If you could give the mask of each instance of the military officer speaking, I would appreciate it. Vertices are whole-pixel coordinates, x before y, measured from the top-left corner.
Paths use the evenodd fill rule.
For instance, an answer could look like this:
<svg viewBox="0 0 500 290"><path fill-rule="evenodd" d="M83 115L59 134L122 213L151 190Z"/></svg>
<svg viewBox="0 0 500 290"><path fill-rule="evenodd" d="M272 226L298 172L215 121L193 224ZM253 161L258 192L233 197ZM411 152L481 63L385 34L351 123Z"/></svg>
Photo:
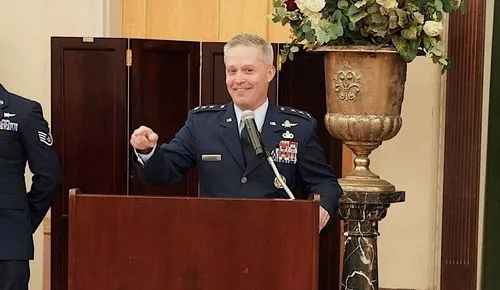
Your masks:
<svg viewBox="0 0 500 290"><path fill-rule="evenodd" d="M27 290L30 273L29 268L29 260L34 257L33 234L42 221L50 206L60 181L60 170L57 160L47 122L44 120L41 107L38 103L10 93L0 84L0 290ZM33 175L30 192L26 193L25 174L26 162Z"/></svg>
<svg viewBox="0 0 500 290"><path fill-rule="evenodd" d="M200 183L200 195L214 197L271 198L287 198L287 194L264 158L259 159L246 145L245 131L242 115L245 110L253 111L257 128L261 132L262 140L288 187L292 190L298 183L311 199L316 192L320 194L320 230L324 227L337 208L341 189L327 162L322 149L319 144L316 129L316 122L308 113L292 108L277 106L269 103L267 95L268 87L276 72L273 62L273 47L258 35L241 34L234 37L224 46L224 59L226 71L226 85L233 102L223 105L202 106L189 111L186 123L171 142L157 147L158 135L150 128L141 126L132 133L130 143L137 153L139 161L142 165L141 175L144 181L156 185L166 185L179 180L193 165L198 167Z"/></svg>

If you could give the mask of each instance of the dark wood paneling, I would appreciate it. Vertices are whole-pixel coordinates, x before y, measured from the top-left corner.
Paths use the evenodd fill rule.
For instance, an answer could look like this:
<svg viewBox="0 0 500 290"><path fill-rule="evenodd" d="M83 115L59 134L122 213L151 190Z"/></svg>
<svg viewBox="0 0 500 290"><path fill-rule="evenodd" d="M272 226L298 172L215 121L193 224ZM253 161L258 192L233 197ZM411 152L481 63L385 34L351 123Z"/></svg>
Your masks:
<svg viewBox="0 0 500 290"><path fill-rule="evenodd" d="M69 284L72 290L104 289L109 290L167 289L172 290L317 290L318 205L313 201L284 202L273 200L240 200L236 199L143 197L101 196L76 194L71 196L70 227L70 259Z"/></svg>
<svg viewBox="0 0 500 290"><path fill-rule="evenodd" d="M498 279L498 275L500 267L500 176L499 172L500 164L500 84L498 80L500 73L500 5L495 5L492 51L489 105L488 137L486 169L486 179L484 224L483 274L482 289L500 289L500 279Z"/></svg>
<svg viewBox="0 0 500 290"><path fill-rule="evenodd" d="M134 62L129 70L130 119L127 127L126 85L127 81L125 59L126 39L95 39L94 43L83 43L80 38L54 38L52 56L52 115L54 136L62 147L57 149L63 166L69 170L69 177L61 191L66 193L68 188L75 186L86 189L88 193L99 192L127 193L127 155L131 163L134 157L132 150L127 150L129 133L141 124L152 127L160 136L160 142L168 142L183 124L189 109L200 104L225 103L230 100L225 84L222 44L204 44L202 75L202 98L199 97L199 43L166 41L130 40ZM322 56L297 55L295 62L286 64L273 81L269 91L270 101L276 103L278 98L278 81L280 90L279 104L297 107L311 113L318 121L318 132L327 157L337 176L341 171L341 144L329 136L323 122L323 116L326 110ZM61 193L52 210L52 289L66 289L67 234L67 195ZM321 235L320 289L337 289L339 280L340 226L336 218ZM161 189L145 187L138 182L137 175L130 177L130 193L188 194L193 196L197 194L197 178L190 173L186 180L171 187ZM91 172L81 171L76 155L85 161ZM135 174L134 166L129 162L129 173ZM98 171L104 171L103 175L96 176ZM93 151L95 155L89 155L88 151Z"/></svg>
<svg viewBox="0 0 500 290"><path fill-rule="evenodd" d="M126 123L126 70L125 61L126 39L96 39L92 42L83 42L81 38L55 38L51 41L52 81L52 127L58 156L62 169L63 180L60 190L52 207L51 248L51 278L53 290L66 289L67 237L68 192L69 188L77 186L89 193L125 193L127 180L126 165L127 136Z"/></svg>
<svg viewBox="0 0 500 290"><path fill-rule="evenodd" d="M342 162L342 142L330 136L324 123L324 116L326 112L326 96L324 72L324 60L322 54L313 54L301 52L295 54L294 62L288 61L283 64L282 69L278 74L278 104L281 105L295 107L308 112L317 120L317 127L320 142L325 151L326 158L337 176L341 176ZM339 289L341 273L340 265L341 241L341 221L338 215L333 217L332 221L323 231L320 237L320 256L319 279L319 289L324 290ZM299 197L302 193L295 192Z"/></svg>
<svg viewBox="0 0 500 290"><path fill-rule="evenodd" d="M150 126L159 136L159 143L168 143L185 123L187 111L199 105L199 66L200 44L193 42L146 40L132 39L131 44L133 58L131 70L130 95L130 112L131 132L141 125ZM143 184L139 177L132 163L136 157L131 149L131 183L130 188L132 194L144 194L181 195L198 196L198 182L193 169L183 180L167 187L154 187Z"/></svg>
<svg viewBox="0 0 500 290"><path fill-rule="evenodd" d="M231 98L226 88L225 75L224 55L223 48L226 43L217 43L202 43L202 60L201 93L201 104L224 104L230 102ZM271 103L276 103L277 93L277 78L275 77L269 85L268 96ZM276 62L277 45L273 44L273 48L275 55L275 64Z"/></svg>
<svg viewBox="0 0 500 290"><path fill-rule="evenodd" d="M465 290L476 289L477 272L478 228L479 205L481 130L482 113L485 30L485 0L466 1L468 8L466 14L455 13L450 17L448 38L449 42L448 54L453 61L452 69L448 72L447 84L445 127L444 166L441 265L441 290Z"/></svg>

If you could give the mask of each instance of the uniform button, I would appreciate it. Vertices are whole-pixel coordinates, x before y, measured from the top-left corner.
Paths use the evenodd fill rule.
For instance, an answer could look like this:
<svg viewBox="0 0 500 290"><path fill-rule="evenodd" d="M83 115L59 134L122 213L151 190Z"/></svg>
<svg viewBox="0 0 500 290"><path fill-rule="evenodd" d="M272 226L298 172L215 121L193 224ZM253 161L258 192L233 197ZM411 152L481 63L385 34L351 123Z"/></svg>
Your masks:
<svg viewBox="0 0 500 290"><path fill-rule="evenodd" d="M245 184L245 182L246 184L248 180L246 176L245 176L241 178L241 183Z"/></svg>

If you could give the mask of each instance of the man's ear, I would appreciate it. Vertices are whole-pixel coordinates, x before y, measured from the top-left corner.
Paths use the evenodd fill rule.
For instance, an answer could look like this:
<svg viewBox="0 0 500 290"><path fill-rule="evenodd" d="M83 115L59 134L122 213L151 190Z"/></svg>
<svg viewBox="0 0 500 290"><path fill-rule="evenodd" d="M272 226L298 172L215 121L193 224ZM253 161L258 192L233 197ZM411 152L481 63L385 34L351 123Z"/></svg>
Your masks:
<svg viewBox="0 0 500 290"><path fill-rule="evenodd" d="M276 73L276 68L272 65L270 65L267 70L267 82L270 83L274 77Z"/></svg>

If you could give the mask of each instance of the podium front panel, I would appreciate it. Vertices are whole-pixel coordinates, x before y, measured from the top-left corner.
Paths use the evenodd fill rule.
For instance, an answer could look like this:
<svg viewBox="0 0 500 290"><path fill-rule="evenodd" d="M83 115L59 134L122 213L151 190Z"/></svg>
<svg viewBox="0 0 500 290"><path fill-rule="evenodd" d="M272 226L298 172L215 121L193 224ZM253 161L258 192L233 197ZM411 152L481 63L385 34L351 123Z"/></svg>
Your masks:
<svg viewBox="0 0 500 290"><path fill-rule="evenodd" d="M318 261L318 204L312 201L188 198L113 196L76 194L70 197L69 290L107 289L136 290L160 289L177 290L300 290L317 289Z"/></svg>

